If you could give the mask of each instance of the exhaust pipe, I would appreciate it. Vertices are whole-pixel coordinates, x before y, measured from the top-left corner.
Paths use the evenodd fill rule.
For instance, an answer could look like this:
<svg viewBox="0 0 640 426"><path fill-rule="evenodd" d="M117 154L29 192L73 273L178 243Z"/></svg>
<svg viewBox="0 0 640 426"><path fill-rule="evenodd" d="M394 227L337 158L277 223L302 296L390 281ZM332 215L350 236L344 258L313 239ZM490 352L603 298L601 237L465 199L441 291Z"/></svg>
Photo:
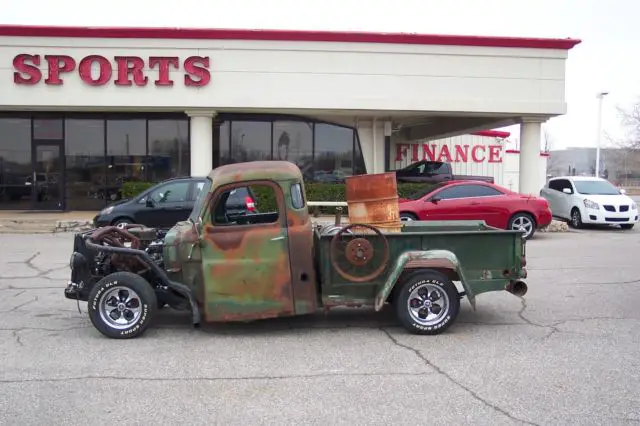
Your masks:
<svg viewBox="0 0 640 426"><path fill-rule="evenodd" d="M527 292L528 291L528 287L526 283L522 281L518 280L519 281L512 281L506 286L505 290L519 297L520 297L524 296Z"/></svg>

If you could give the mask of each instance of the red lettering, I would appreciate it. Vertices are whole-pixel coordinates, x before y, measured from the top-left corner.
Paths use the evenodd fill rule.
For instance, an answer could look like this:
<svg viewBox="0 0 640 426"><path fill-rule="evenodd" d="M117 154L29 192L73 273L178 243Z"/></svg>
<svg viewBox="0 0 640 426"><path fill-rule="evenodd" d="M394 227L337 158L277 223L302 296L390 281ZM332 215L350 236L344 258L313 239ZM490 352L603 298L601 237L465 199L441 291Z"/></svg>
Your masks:
<svg viewBox="0 0 640 426"><path fill-rule="evenodd" d="M489 148L489 158L488 162L491 163L497 163L501 162L500 154L501 150L501 146L499 145L490 145Z"/></svg>
<svg viewBox="0 0 640 426"><path fill-rule="evenodd" d="M210 64L210 60L209 57L191 56L184 61L184 69L187 74L184 77L184 84L187 86L195 86L199 87L204 86L210 81L210 73L208 69ZM196 81L192 76L199 77Z"/></svg>
<svg viewBox="0 0 640 426"><path fill-rule="evenodd" d="M20 84L35 85L41 80L42 76L41 72L38 67L40 64L40 55L20 54L13 58L13 66L16 71L14 73L14 84ZM25 63L29 60L32 64Z"/></svg>
<svg viewBox="0 0 640 426"><path fill-rule="evenodd" d="M418 161L418 144L412 144L412 160L413 162Z"/></svg>
<svg viewBox="0 0 640 426"><path fill-rule="evenodd" d="M456 145L455 150L456 153L455 162L464 162L464 163L468 162L468 157L469 145Z"/></svg>
<svg viewBox="0 0 640 426"><path fill-rule="evenodd" d="M72 57L65 55L45 55L44 57L48 64L48 78L44 80L46 85L62 85L63 81L60 77L60 73L68 73L75 70L76 66L76 62Z"/></svg>
<svg viewBox="0 0 640 426"><path fill-rule="evenodd" d="M93 86L100 86L105 84L111 79L112 73L112 67L110 62L105 57L98 55L91 55L81 59L79 66L79 71L81 79L86 83ZM94 79L92 75L92 66L94 62L98 62L100 72L98 78Z"/></svg>
<svg viewBox="0 0 640 426"><path fill-rule="evenodd" d="M102 55L90 55L83 58L77 63L73 57L66 55L44 55L47 64L48 72L43 84L50 85L64 85L63 74L76 71L84 83L94 86L106 85L112 78L114 71L111 61ZM117 67L117 75L114 84L118 86L147 86L149 78L145 74L145 67L152 69L157 69L158 75L154 82L156 86L172 87L174 83L170 76L172 68L176 70L180 68L180 61L178 57L153 56L148 58L148 65L145 59L135 56L116 56L113 58ZM20 54L13 57L14 84L35 85L43 79L41 68L41 55ZM184 85L194 87L201 87L207 85L210 81L211 77L209 69L211 59L207 56L190 56L184 60ZM417 155L417 147L415 153Z"/></svg>
<svg viewBox="0 0 640 426"><path fill-rule="evenodd" d="M446 162L452 162L452 159L450 153L449 148L446 144L441 147L440 156L438 157L438 161L443 161L443 157L445 157Z"/></svg>
<svg viewBox="0 0 640 426"><path fill-rule="evenodd" d="M486 147L483 145L477 145L473 147L472 152L472 160L477 163L480 163L484 161L484 158L480 159L477 155L477 150L480 149L484 150Z"/></svg>
<svg viewBox="0 0 640 426"><path fill-rule="evenodd" d="M170 72L168 67L171 65L177 69L178 69L179 65L179 57L149 57L149 66L152 70L157 64L159 66L158 79L153 83L157 86L173 86L174 82L169 77Z"/></svg>
<svg viewBox="0 0 640 426"><path fill-rule="evenodd" d="M406 155L408 145L406 144L398 144L400 143L396 144L396 154L395 161L402 161L404 155Z"/></svg>
<svg viewBox="0 0 640 426"><path fill-rule="evenodd" d="M436 145L429 146L428 144L424 143L422 145L422 160L434 160L435 154L434 156L435 150ZM417 157L414 161L415 161L419 160L418 159Z"/></svg>
<svg viewBox="0 0 640 426"><path fill-rule="evenodd" d="M137 86L146 86L148 79L143 72L145 64L143 59L133 56L117 56L114 58L118 67L118 77L113 84L120 86L130 86L134 83ZM129 78L130 73L133 77L133 83Z"/></svg>

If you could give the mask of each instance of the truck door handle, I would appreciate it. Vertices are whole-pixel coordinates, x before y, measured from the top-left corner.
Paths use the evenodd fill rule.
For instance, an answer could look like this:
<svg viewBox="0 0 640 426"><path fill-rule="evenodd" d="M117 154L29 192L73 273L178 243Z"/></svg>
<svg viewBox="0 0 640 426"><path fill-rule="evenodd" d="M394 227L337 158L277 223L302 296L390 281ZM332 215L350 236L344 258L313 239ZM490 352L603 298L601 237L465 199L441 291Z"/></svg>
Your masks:
<svg viewBox="0 0 640 426"><path fill-rule="evenodd" d="M270 240L271 241L277 241L282 240L286 237L282 236L277 236L279 237L275 237Z"/></svg>

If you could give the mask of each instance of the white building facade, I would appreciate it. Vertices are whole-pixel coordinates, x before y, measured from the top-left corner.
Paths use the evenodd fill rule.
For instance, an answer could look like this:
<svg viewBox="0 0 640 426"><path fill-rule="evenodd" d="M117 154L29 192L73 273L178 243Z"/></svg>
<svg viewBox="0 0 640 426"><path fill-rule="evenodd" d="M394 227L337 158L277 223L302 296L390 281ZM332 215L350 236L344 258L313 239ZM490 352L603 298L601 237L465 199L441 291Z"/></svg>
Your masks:
<svg viewBox="0 0 640 426"><path fill-rule="evenodd" d="M299 165L308 180L338 181L345 175L393 170L394 145L449 137L521 123L518 190L527 193L538 193L541 123L565 112L565 65L569 51L580 40L391 34L245 30L43 27L0 26L0 208L69 209L96 209L111 200L125 181L155 181L178 175L202 176L221 164L262 159L286 159Z"/></svg>

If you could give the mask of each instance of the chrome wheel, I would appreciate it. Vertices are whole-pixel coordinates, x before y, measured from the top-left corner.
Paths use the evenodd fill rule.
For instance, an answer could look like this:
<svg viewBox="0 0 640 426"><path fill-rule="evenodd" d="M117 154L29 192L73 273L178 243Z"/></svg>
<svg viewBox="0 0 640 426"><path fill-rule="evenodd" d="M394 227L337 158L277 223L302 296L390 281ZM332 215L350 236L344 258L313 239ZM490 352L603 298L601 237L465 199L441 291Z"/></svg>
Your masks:
<svg viewBox="0 0 640 426"><path fill-rule="evenodd" d="M527 216L518 216L514 218L511 224L511 230L516 230L522 232L524 238L528 238L532 232L534 225L532 220Z"/></svg>
<svg viewBox="0 0 640 426"><path fill-rule="evenodd" d="M446 292L436 285L427 283L418 287L412 291L408 299L407 306L410 314L413 319L420 324L426 326L434 325L441 321L444 316L448 314L449 308L449 298Z"/></svg>
<svg viewBox="0 0 640 426"><path fill-rule="evenodd" d="M142 304L140 298L137 293L129 288L121 286L117 286L106 291L99 303L99 315L106 324L115 329L125 329L135 324L140 318L142 311Z"/></svg>
<svg viewBox="0 0 640 426"><path fill-rule="evenodd" d="M571 218L572 224L574 228L578 228L580 226L581 222L580 212L576 209L574 209L572 213Z"/></svg>

